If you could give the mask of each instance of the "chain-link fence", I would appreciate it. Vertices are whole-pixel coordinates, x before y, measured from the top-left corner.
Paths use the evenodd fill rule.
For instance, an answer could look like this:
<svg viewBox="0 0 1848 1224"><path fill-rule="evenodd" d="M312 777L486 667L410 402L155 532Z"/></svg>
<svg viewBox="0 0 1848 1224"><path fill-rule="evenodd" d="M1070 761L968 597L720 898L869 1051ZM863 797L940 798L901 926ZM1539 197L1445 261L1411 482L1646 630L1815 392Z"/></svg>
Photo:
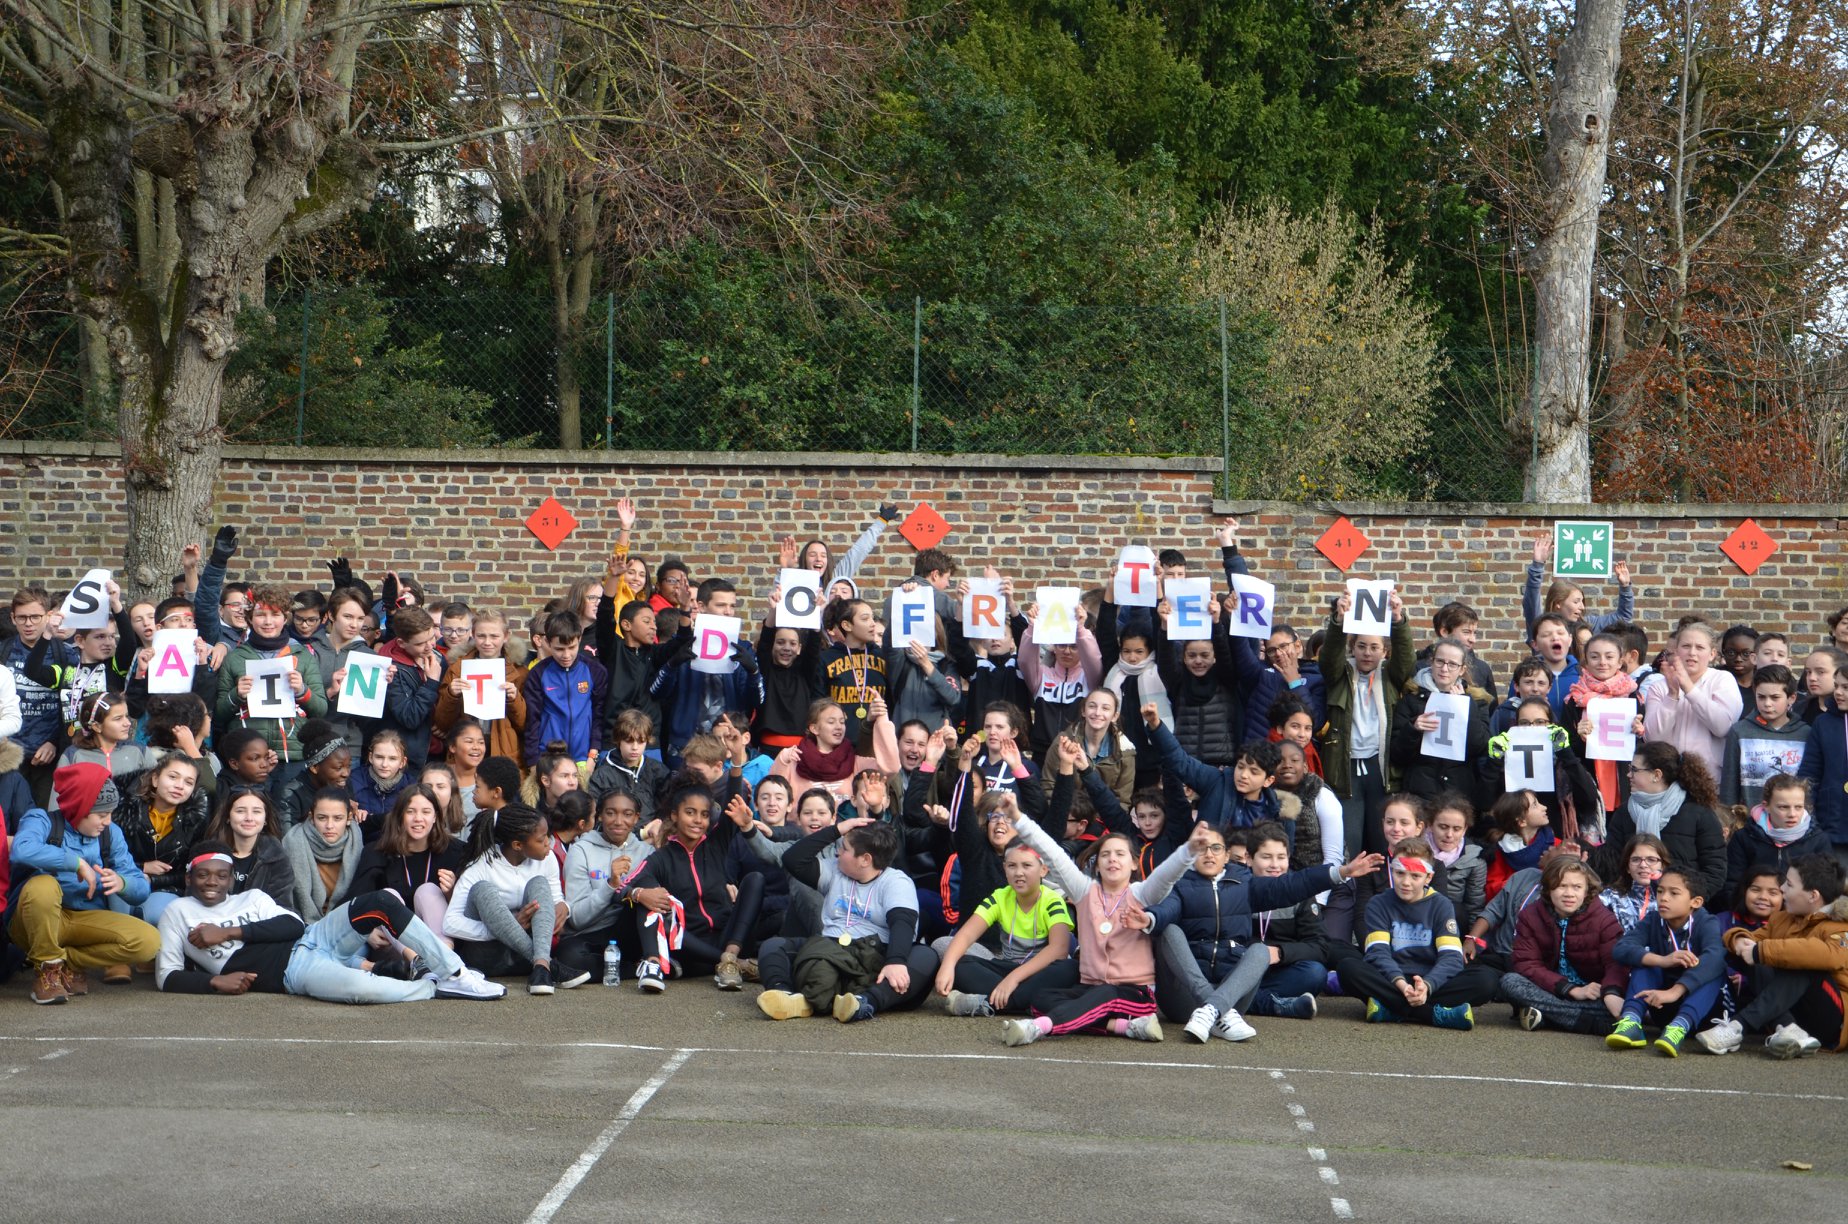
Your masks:
<svg viewBox="0 0 1848 1224"><path fill-rule="evenodd" d="M240 319L241 343L228 374L223 418L230 441L336 446L580 447L622 449L1192 455L1224 458L1226 496L1518 500L1524 454L1516 421L1526 374L1519 356L1466 350L1443 356L1426 418L1404 446L1385 456L1362 445L1371 429L1367 386L1352 386L1334 423L1315 406L1283 410L1264 330L1211 301L1153 307L793 298L770 311L758 300L685 302L643 294L592 298L575 317L543 294L464 291L389 297L364 284L311 283ZM73 318L42 302L19 313L8 375L0 384L0 420L8 437L112 438L114 413L92 384L105 376Z"/></svg>

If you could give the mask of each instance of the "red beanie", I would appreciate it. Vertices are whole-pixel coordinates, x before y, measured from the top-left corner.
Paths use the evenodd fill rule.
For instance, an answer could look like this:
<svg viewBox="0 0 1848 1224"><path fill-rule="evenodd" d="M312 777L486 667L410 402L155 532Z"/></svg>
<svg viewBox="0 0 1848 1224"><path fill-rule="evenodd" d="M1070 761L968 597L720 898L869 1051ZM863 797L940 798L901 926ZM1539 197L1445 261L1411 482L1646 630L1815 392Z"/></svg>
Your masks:
<svg viewBox="0 0 1848 1224"><path fill-rule="evenodd" d="M98 800L105 788L114 791L110 770L101 764L85 762L63 766L54 771L53 788L62 816L73 826L98 808ZM113 800L107 804L108 810L113 810L116 804Z"/></svg>

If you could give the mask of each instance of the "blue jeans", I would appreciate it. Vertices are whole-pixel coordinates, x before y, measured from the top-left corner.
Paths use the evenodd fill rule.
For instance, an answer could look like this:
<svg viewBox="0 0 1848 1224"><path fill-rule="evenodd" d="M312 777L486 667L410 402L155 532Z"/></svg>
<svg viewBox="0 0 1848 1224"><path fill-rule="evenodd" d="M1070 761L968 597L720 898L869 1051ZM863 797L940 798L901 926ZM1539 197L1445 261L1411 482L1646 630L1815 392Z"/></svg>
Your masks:
<svg viewBox="0 0 1848 1224"><path fill-rule="evenodd" d="M354 928L351 911L355 903L367 900L365 896L343 904L310 926L297 943L285 970L284 985L289 994L303 995L327 1001L360 1004L391 1003L433 998L436 985L427 978L409 982L377 976L359 967L369 949L367 936ZM462 963L422 920L411 917L397 937L441 977L451 976L462 968Z"/></svg>
<svg viewBox="0 0 1848 1224"><path fill-rule="evenodd" d="M1300 961L1291 964L1270 966L1264 974L1253 1002L1255 1007L1268 996L1268 1002L1291 998L1304 994L1317 995L1326 987L1327 967L1320 962Z"/></svg>
<svg viewBox="0 0 1848 1224"><path fill-rule="evenodd" d="M158 927L161 916L169 906L179 898L179 894L166 892L152 891L144 901L138 905L131 905L121 900L119 895L108 898L109 907L112 911L140 918L149 924Z"/></svg>
<svg viewBox="0 0 1848 1224"><path fill-rule="evenodd" d="M1690 992L1672 1006L1673 1023L1679 1023L1691 1032L1712 1013L1726 981L1721 977ZM1650 966L1638 966L1631 971L1624 1013L1642 1022L1650 1021L1652 1010L1637 997L1644 991L1661 989L1674 983L1666 982L1663 969ZM1670 1014L1671 1008L1652 1009L1661 1016Z"/></svg>

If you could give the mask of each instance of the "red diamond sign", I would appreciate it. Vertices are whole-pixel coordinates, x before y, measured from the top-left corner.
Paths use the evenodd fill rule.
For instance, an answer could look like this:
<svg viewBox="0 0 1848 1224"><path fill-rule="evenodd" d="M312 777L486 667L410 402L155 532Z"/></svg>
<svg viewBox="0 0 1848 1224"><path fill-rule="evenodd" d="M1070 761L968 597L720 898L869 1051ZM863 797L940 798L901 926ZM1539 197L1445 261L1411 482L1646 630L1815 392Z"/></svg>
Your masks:
<svg viewBox="0 0 1848 1224"><path fill-rule="evenodd" d="M949 525L943 517L926 504L919 504L902 522L899 529L905 539L920 551L933 547L942 541L949 533Z"/></svg>
<svg viewBox="0 0 1848 1224"><path fill-rule="evenodd" d="M1354 563L1370 546L1370 540L1344 515L1330 526L1316 542L1315 548L1339 569L1344 572L1348 571Z"/></svg>
<svg viewBox="0 0 1848 1224"><path fill-rule="evenodd" d="M548 496L524 522L528 528L548 550L554 550L579 526L579 521L555 498Z"/></svg>
<svg viewBox="0 0 1848 1224"><path fill-rule="evenodd" d="M1747 576L1751 575L1778 551L1778 545L1753 519L1746 519L1722 542L1721 549Z"/></svg>

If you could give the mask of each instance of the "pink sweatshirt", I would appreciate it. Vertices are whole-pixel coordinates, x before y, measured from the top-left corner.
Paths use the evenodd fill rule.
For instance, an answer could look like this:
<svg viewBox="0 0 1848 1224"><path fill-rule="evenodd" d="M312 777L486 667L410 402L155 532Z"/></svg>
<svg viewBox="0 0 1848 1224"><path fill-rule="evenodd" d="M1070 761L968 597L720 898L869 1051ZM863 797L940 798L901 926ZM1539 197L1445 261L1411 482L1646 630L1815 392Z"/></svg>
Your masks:
<svg viewBox="0 0 1848 1224"><path fill-rule="evenodd" d="M1743 702L1734 676L1723 669L1711 666L1686 694L1660 674L1649 677L1639 695L1644 703L1645 736L1648 741L1664 741L1686 755L1695 755L1706 764L1716 780L1721 776L1726 736L1741 717Z"/></svg>

